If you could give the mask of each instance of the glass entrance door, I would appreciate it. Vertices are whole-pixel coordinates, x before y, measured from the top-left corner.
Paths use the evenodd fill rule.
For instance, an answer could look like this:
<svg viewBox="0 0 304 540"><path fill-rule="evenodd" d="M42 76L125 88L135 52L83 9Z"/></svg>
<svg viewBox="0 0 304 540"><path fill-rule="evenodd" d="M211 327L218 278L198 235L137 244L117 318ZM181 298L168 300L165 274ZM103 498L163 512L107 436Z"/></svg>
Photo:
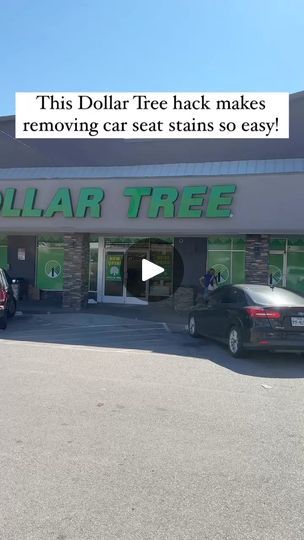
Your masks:
<svg viewBox="0 0 304 540"><path fill-rule="evenodd" d="M148 296L148 282L141 281L142 259L147 258L148 254L147 250L117 249L109 248L105 250L104 265L104 279L102 301L106 303L118 303L141 304L146 304Z"/></svg>
<svg viewBox="0 0 304 540"><path fill-rule="evenodd" d="M142 274L142 260L147 258L147 252L145 251L129 250L126 255L126 301L136 300L147 302L147 289L148 281L145 282L141 280Z"/></svg>

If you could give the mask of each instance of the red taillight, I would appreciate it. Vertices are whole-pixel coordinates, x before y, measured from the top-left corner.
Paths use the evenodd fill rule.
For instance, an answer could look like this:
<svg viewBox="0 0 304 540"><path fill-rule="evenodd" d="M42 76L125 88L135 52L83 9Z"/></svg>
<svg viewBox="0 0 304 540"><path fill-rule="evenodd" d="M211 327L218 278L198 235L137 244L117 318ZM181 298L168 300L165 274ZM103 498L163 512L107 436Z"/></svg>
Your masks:
<svg viewBox="0 0 304 540"><path fill-rule="evenodd" d="M257 306L253 306L251 307L245 307L246 311L250 318L259 319L279 319L281 316L280 312L269 309L265 309Z"/></svg>
<svg viewBox="0 0 304 540"><path fill-rule="evenodd" d="M0 304L4 304L6 303L8 294L6 290L0 289Z"/></svg>

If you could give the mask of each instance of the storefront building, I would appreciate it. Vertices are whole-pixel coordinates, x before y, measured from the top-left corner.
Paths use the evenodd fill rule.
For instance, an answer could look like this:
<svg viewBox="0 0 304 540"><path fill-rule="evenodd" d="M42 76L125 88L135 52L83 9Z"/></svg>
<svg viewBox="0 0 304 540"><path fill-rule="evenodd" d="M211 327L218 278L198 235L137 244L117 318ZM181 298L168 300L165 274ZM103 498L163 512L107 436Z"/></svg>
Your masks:
<svg viewBox="0 0 304 540"><path fill-rule="evenodd" d="M287 286L304 294L304 220L303 215L304 167L304 99L302 93L290 96L290 140L264 141L26 141L26 145L13 139L14 118L0 118L0 266L10 266L11 276L24 278L28 284L28 296L33 299L57 297L62 299L64 309L79 310L89 301L123 303L146 303L165 297L177 307L187 307L194 301L198 288L198 278L211 266L215 268L221 283L252 282ZM141 282L141 262L144 257L165 268L165 272L147 282Z"/></svg>

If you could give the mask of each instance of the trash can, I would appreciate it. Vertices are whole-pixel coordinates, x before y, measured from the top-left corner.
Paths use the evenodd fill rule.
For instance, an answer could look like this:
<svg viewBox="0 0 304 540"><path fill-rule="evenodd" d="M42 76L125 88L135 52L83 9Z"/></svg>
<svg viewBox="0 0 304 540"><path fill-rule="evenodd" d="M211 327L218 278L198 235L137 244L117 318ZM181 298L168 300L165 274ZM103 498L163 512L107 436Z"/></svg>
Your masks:
<svg viewBox="0 0 304 540"><path fill-rule="evenodd" d="M27 291L27 280L24 278L12 278L12 288L15 299L19 301L24 299L26 295Z"/></svg>

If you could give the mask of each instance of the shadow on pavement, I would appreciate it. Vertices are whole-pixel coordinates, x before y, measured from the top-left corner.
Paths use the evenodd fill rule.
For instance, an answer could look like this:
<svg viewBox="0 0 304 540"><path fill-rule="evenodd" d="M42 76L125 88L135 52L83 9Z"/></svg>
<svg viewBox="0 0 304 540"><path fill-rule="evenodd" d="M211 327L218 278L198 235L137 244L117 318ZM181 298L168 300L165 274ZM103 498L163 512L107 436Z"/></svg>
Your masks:
<svg viewBox="0 0 304 540"><path fill-rule="evenodd" d="M103 316L108 315L130 319L136 319L148 321L163 321L173 323L186 323L187 319L188 313L178 313L165 301L153 302L147 305L142 305L101 303L89 304L81 313L88 315L94 314ZM26 300L19 303L19 308L25 315L42 314L63 314L62 302L57 300L51 301L28 301Z"/></svg>
<svg viewBox="0 0 304 540"><path fill-rule="evenodd" d="M225 347L203 338L194 339L187 335L184 323L166 323L106 315L87 313L69 314L63 313L47 315L26 315L22 317L16 317L9 322L8 328L4 331L0 331L0 339L20 342L42 343L105 349L109 348L118 350L139 351L183 357L185 361L189 358L205 362L211 362L221 367L246 376L270 378L282 378L291 379L304 377L304 361L298 354L277 354L264 352L254 353L249 353L247 358L235 359L231 357Z"/></svg>

